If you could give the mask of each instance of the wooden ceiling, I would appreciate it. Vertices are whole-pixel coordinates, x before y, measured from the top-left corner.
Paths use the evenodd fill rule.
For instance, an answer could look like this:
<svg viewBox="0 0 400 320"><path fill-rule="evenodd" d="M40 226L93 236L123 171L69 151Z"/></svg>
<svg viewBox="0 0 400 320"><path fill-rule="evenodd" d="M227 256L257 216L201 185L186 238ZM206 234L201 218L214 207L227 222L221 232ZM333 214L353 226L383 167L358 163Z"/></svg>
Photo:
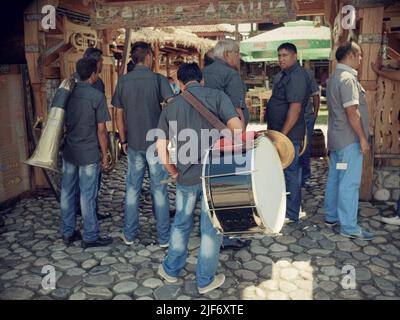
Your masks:
<svg viewBox="0 0 400 320"><path fill-rule="evenodd" d="M297 16L307 16L320 15L324 15L324 2L326 1L320 0L293 0L294 5L296 9L296 12Z"/></svg>

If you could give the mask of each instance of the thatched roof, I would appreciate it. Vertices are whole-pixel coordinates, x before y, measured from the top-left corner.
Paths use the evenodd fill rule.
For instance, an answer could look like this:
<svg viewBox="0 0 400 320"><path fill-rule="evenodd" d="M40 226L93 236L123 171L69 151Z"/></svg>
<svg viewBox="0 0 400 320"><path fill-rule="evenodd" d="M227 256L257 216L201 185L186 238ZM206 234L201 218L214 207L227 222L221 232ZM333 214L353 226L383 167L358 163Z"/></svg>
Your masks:
<svg viewBox="0 0 400 320"><path fill-rule="evenodd" d="M149 27L147 28L142 28L137 31L132 31L131 39L132 43L138 41L145 41L150 43L154 43L158 41L161 46L179 46L187 48L193 48L202 53L204 53L211 49L215 46L216 42L212 40L208 39L201 38L194 34L181 28L172 27L158 28ZM123 33L119 38L119 42L123 42L125 36Z"/></svg>

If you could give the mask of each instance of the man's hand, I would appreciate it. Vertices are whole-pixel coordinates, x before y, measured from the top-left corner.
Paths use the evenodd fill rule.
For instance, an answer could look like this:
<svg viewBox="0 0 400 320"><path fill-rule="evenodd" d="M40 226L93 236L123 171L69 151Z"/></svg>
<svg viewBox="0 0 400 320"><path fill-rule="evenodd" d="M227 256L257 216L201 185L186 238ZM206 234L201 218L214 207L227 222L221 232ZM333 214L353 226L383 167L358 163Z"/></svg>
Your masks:
<svg viewBox="0 0 400 320"><path fill-rule="evenodd" d="M125 143L123 144L122 145L122 150L125 155L128 155L128 145L129 144Z"/></svg>
<svg viewBox="0 0 400 320"><path fill-rule="evenodd" d="M376 63L371 62L371 67L374 72L379 74L380 69L381 71L382 64L380 56L378 56L375 62Z"/></svg>
<svg viewBox="0 0 400 320"><path fill-rule="evenodd" d="M362 153L365 155L366 154L370 151L370 146L367 140L366 139L362 139L360 142L361 152Z"/></svg>
<svg viewBox="0 0 400 320"><path fill-rule="evenodd" d="M107 170L109 166L109 164L108 155L103 155L102 157L101 166L102 170Z"/></svg>

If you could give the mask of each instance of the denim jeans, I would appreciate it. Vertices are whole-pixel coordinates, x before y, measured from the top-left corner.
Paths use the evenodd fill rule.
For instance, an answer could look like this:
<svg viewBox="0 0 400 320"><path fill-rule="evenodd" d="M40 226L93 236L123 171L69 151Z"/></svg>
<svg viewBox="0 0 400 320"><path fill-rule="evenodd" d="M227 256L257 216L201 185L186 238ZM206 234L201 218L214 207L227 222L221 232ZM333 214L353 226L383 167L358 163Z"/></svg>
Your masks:
<svg viewBox="0 0 400 320"><path fill-rule="evenodd" d="M138 151L128 148L128 168L126 180L125 210L124 219L124 233L125 237L128 241L132 241L137 235L139 227L139 203L144 175L147 167L149 168L150 184L156 221L158 243L163 244L168 243L170 231L169 202L167 185L159 183L163 180L168 178L168 174L161 163L157 160L156 156L146 157L146 151Z"/></svg>
<svg viewBox="0 0 400 320"><path fill-rule="evenodd" d="M208 285L213 281L218 265L222 235L217 233L217 231L212 224L206 210L201 184L191 186L181 185L178 184L176 191L176 212L173 224L171 230L171 236L169 245L168 254L164 260L163 265L165 271L172 276L178 276L185 265L188 252L188 248L189 237L192 229L194 217L194 211L197 201L201 200L201 213L200 222L201 240L196 273L197 285L202 288Z"/></svg>
<svg viewBox="0 0 400 320"><path fill-rule="evenodd" d="M357 223L357 219L359 195L359 189L361 181L363 157L359 143L353 143L340 150L330 152L329 163L329 170L326 189L325 200L325 220L329 222L340 222L341 228L341 232L348 234L360 232L361 229Z"/></svg>
<svg viewBox="0 0 400 320"><path fill-rule="evenodd" d="M77 206L76 211L81 210L80 205L80 194L79 185L79 181L77 181L76 196L77 202L76 200ZM102 174L100 169L98 179L98 191L99 193L101 186L101 184ZM96 198L96 204L95 211L97 215L98 213L98 195Z"/></svg>
<svg viewBox="0 0 400 320"><path fill-rule="evenodd" d="M396 212L397 216L400 217L400 198L399 198L397 203L397 207Z"/></svg>
<svg viewBox="0 0 400 320"><path fill-rule="evenodd" d="M83 240L87 242L96 241L99 236L99 228L95 208L96 208L98 188L98 180L100 169L100 164L98 163L82 166L77 166L63 159L63 171L61 191L61 232L63 236L73 236L76 226L76 219L77 197L76 199L77 187L80 191L80 201L83 223L84 232L83 233Z"/></svg>
<svg viewBox="0 0 400 320"><path fill-rule="evenodd" d="M295 151L295 156L293 161L290 166L285 169L284 172L286 187L286 192L288 192L287 199L286 217L293 221L298 222L301 202L301 167L299 161L299 152L301 141L292 141Z"/></svg>
<svg viewBox="0 0 400 320"><path fill-rule="evenodd" d="M307 146L305 151L301 157L299 159L300 164L302 172L302 181L301 179L302 186L311 176L311 164L310 160L311 154L311 150L312 136L316 119L314 115L306 117L307 137Z"/></svg>

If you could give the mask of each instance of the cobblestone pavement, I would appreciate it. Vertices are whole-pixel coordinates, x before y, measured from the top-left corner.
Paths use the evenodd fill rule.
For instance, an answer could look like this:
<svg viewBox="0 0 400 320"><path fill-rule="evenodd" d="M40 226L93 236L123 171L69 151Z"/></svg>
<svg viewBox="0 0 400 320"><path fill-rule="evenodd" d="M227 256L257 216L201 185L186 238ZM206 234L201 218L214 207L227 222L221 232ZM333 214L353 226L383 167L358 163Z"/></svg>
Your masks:
<svg viewBox="0 0 400 320"><path fill-rule="evenodd" d="M112 212L112 219L101 221L101 232L114 238L113 244L107 247L82 249L79 241L68 247L64 245L58 233L60 206L51 194L23 199L13 208L2 212L6 225L0 228L0 299L69 299L73 300L92 299L245 299L400 299L400 227L381 224L380 218L394 213L390 203L373 204L366 202L360 202L360 217L361 225L374 231L376 236L372 242L348 240L337 234L337 229L332 230L324 226L322 208L327 166L324 159L314 159L312 163L313 170L312 187L303 193L303 210L306 214L300 225L285 225L280 235L272 237L260 235L254 236L251 246L239 251L221 251L219 271L226 275L226 281L222 287L203 296L199 295L195 282L195 267L199 244L199 222L197 217L190 240L187 264L177 285L168 285L156 275L158 265L165 255L165 249L160 248L155 241L155 222L153 217L148 183L146 178L141 202L140 231L137 243L129 248L119 238L123 222L124 175L127 161L123 159L111 173L104 175L100 198L100 212ZM45 265L53 265L56 271L56 289L45 290L42 286ZM174 194L171 185L170 200L174 204ZM346 289L346 285L355 284L355 289ZM350 280L355 271L355 281Z"/></svg>

